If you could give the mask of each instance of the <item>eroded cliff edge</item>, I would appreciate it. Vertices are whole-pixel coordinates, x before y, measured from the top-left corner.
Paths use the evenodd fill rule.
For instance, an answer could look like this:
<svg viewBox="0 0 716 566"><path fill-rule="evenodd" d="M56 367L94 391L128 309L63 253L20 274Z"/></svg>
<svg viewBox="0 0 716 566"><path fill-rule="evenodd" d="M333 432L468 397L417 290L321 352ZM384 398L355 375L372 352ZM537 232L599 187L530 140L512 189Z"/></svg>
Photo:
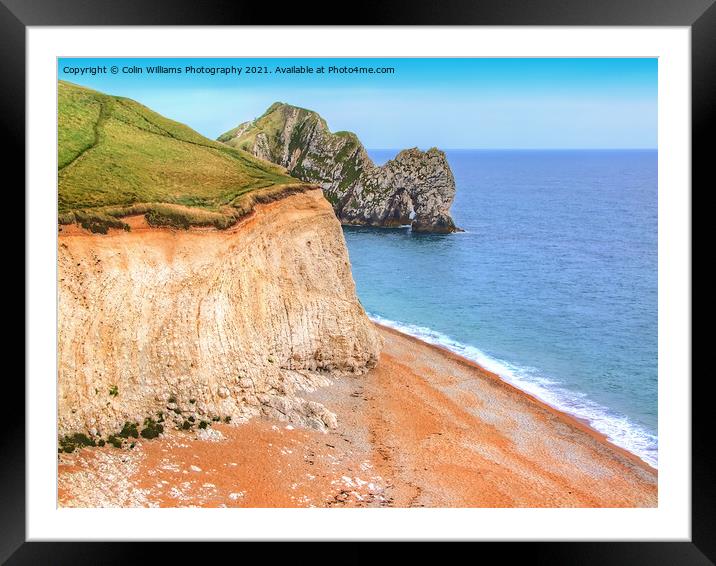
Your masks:
<svg viewBox="0 0 716 566"><path fill-rule="evenodd" d="M269 204L256 205L253 214L228 230L202 229L178 230L148 227L141 217L130 218L131 231L111 230L106 236L93 235L75 226L63 229L58 240L59 283L58 350L58 435L84 432L97 440L115 433L130 422L141 428L148 419L184 426L211 420L236 420L262 414L318 428L334 426L335 416L318 403L302 400L300 390L329 383L333 375L362 373L376 364L382 342L357 299L340 224L320 190L308 190Z"/></svg>
<svg viewBox="0 0 716 566"><path fill-rule="evenodd" d="M340 220L343 224L393 227L410 224L413 231L446 233L458 230L449 212L455 195L455 180L444 153L435 147L424 152L414 148L401 151L395 158L380 166L374 164L356 135L350 132L331 133L324 119L315 112L282 103L275 103L260 117L253 121L244 123L220 136L218 140L236 148L245 150L260 158L285 167L291 175L303 181L320 184Z"/></svg>

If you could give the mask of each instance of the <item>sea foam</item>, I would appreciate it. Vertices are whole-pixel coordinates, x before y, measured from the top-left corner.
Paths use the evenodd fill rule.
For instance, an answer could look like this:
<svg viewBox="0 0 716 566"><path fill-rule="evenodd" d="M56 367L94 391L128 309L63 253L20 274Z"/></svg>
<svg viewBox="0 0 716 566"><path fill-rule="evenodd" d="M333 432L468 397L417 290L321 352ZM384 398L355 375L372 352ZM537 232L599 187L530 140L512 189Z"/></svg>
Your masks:
<svg viewBox="0 0 716 566"><path fill-rule="evenodd" d="M426 327L390 320L375 314L368 313L370 318L375 322L412 336L428 343L442 347L476 363L487 370L496 374L512 385L530 394L556 409L588 422L591 427L605 435L610 442L634 454L653 467L658 467L658 438L625 416L595 402L582 393L566 389L557 381L541 375L537 368L518 366L507 361L493 357L473 346L462 343L442 333Z"/></svg>

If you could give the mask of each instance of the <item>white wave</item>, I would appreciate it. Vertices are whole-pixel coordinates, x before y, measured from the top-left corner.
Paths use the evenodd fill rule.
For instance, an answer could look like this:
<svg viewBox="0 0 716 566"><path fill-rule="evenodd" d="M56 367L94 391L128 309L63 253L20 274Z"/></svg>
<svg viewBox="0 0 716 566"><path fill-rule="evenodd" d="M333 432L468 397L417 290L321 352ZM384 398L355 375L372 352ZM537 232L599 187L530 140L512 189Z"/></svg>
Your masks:
<svg viewBox="0 0 716 566"><path fill-rule="evenodd" d="M519 366L488 355L474 346L464 344L442 333L426 327L393 321L374 314L368 313L371 320L382 325L395 329L431 344L441 346L465 358L498 375L507 382L561 411L587 421L591 427L605 435L610 442L633 453L653 467L658 467L658 438L624 415L616 413L588 398L586 394L565 389L559 382L540 375L536 368Z"/></svg>

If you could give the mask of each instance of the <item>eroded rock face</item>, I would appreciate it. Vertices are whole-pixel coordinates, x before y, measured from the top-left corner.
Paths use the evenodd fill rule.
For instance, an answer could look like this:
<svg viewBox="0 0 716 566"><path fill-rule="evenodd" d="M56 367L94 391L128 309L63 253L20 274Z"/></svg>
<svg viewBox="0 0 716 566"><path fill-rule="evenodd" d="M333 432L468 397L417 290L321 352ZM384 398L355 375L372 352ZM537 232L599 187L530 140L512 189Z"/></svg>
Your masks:
<svg viewBox="0 0 716 566"><path fill-rule="evenodd" d="M219 141L244 149L261 158L283 166L294 177L320 185L342 223L353 225L388 226L411 225L414 231L429 232L452 232L458 230L449 213L455 194L455 181L444 152L434 148L424 152L415 148L402 151L392 160L380 167L374 164L355 134L348 132L331 133L326 123L317 113L281 103L274 103L264 115L252 122L247 122L219 137Z"/></svg>
<svg viewBox="0 0 716 566"><path fill-rule="evenodd" d="M322 405L301 399L300 390L328 384L335 375L363 373L376 364L382 342L356 297L343 235L333 211L318 189L257 207L253 215L228 231L133 228L131 232L112 232L104 237L78 231L59 234L59 358L58 427L60 436L81 432L99 440L117 432L128 422L142 427L147 417L175 425L231 418L233 422L261 413L316 428L335 426L335 416Z"/></svg>

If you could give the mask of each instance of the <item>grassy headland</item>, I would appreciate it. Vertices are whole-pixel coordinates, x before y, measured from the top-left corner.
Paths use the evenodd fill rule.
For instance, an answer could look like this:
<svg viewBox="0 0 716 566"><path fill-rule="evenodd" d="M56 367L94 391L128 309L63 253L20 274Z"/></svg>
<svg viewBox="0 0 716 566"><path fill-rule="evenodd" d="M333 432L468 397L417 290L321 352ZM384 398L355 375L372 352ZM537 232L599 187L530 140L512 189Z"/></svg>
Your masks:
<svg viewBox="0 0 716 566"><path fill-rule="evenodd" d="M58 211L60 224L78 223L94 232L106 232L108 227L129 228L120 217L143 213L150 224L180 227L207 226L225 228L250 211L255 203L269 201L301 189L301 182L288 175L285 169L258 159L246 152L206 138L184 125L166 118L130 99L108 95L60 80L58 100Z"/></svg>
<svg viewBox="0 0 716 566"><path fill-rule="evenodd" d="M310 179L323 185L324 195L335 207L360 178L367 164L372 162L355 133L346 131L331 133L326 121L317 112L281 102L275 102L259 117L252 121L243 123L219 136L217 140L231 147L253 152L258 135L262 135L261 141L270 161L281 162L281 156L291 155L299 149L297 158L290 168L290 174L302 179ZM368 194L376 191L369 182L362 185L362 192ZM337 186L333 189L328 186L334 181L336 168L341 172ZM289 128L290 137L286 148L286 132L289 122L293 124ZM313 143L316 138L320 140L319 144ZM305 149L310 145L312 150Z"/></svg>
<svg viewBox="0 0 716 566"><path fill-rule="evenodd" d="M260 133L266 134L270 144L274 146L278 143L286 124L284 113L287 109L293 109L299 112L298 122L302 122L308 117L310 122L307 126L312 129L319 121L327 132L328 126L324 119L314 111L280 102L274 102L261 116L250 122L244 123L226 132L217 138L218 141L235 148L250 151L254 144L256 135Z"/></svg>

